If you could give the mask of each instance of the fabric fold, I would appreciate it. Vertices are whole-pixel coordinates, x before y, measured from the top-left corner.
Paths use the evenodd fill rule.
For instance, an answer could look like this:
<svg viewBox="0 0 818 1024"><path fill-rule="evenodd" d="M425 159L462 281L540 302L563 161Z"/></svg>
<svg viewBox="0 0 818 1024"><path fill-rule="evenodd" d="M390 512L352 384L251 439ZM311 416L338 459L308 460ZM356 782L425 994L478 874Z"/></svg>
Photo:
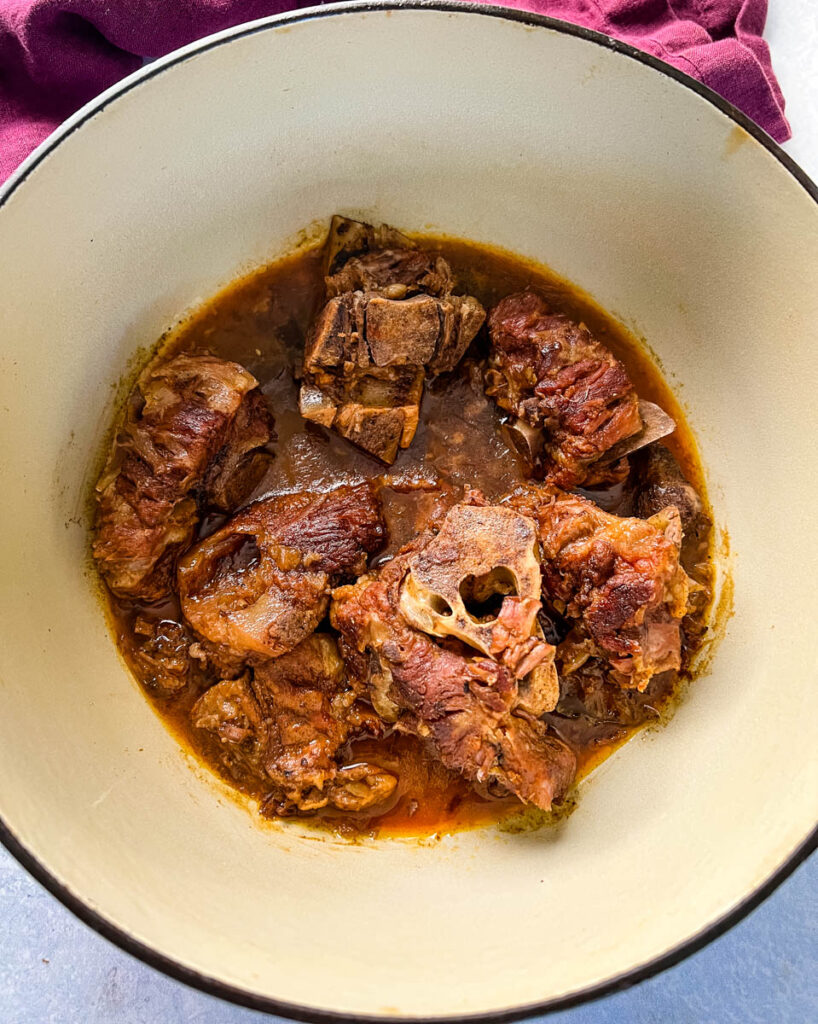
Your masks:
<svg viewBox="0 0 818 1024"><path fill-rule="evenodd" d="M4 180L38 143L74 111L144 63L203 36L263 16L299 9L311 4L284 0L0 0L0 180ZM697 78L752 118L778 142L791 137L784 111L784 99L772 69L769 50L762 36L767 14L767 0L511 0L507 5L544 14L600 31L631 44Z"/></svg>

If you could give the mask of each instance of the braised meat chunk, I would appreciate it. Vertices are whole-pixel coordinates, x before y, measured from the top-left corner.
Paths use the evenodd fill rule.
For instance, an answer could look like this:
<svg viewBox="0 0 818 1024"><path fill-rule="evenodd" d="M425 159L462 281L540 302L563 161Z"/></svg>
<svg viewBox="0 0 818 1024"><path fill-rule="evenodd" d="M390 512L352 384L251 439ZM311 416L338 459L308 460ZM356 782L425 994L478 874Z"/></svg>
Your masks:
<svg viewBox="0 0 818 1024"><path fill-rule="evenodd" d="M359 811L384 802L395 788L396 778L370 764L340 765L341 750L351 737L365 735L376 736L383 735L384 725L371 710L356 701L356 692L346 684L346 673L334 640L326 635L315 634L290 653L267 663L255 671L254 688L268 726L267 741L263 762L265 772L274 785L273 793L265 801L266 811L277 814L317 810L330 805L341 809Z"/></svg>
<svg viewBox="0 0 818 1024"><path fill-rule="evenodd" d="M250 773L263 797L263 812L274 815L309 812L331 806L347 811L360 811L385 802L396 788L396 778L376 766L363 763L343 764L344 745L358 735L380 736L384 727L371 710L356 702L355 692L346 684L344 667L332 637L316 633L290 652L237 680L221 681L205 692L192 709L191 719L195 728L210 734L223 768L230 775Z"/></svg>
<svg viewBox="0 0 818 1024"><path fill-rule="evenodd" d="M451 294L456 283L449 264L440 256L413 248L412 243L385 226L379 228L335 217L327 244L329 273L326 279L328 301L313 323L305 345L300 410L303 417L331 429L389 465L393 462L399 449L408 447L416 431L424 380L454 369L485 320L485 311L474 297ZM381 248L375 245L388 237L403 241L399 247Z"/></svg>
<svg viewBox="0 0 818 1024"><path fill-rule="evenodd" d="M454 279L448 263L441 257L423 250L403 248L399 249L385 249L349 258L340 269L326 278L326 288L328 297L361 290L371 294L380 294L390 299L403 299L420 292L436 296L450 295L454 285Z"/></svg>
<svg viewBox="0 0 818 1024"><path fill-rule="evenodd" d="M360 256L375 251L394 249L403 250L416 248L408 236L386 224L374 225L335 214L331 219L328 233L324 246L324 272L329 277L336 273L351 257Z"/></svg>
<svg viewBox="0 0 818 1024"><path fill-rule="evenodd" d="M207 503L213 509L224 512L230 512L237 508L252 492L268 467L272 457L264 448L274 437L272 416L263 394L257 388L252 390L241 404L230 426L223 445L209 464L203 483L204 496Z"/></svg>
<svg viewBox="0 0 818 1024"><path fill-rule="evenodd" d="M303 417L332 429L388 464L394 461L399 448L407 448L416 432L424 379L454 369L483 322L485 314L478 301L468 296L448 296L443 299L421 293L402 300L356 290L333 297L318 315L306 342L300 408Z"/></svg>
<svg viewBox="0 0 818 1024"><path fill-rule="evenodd" d="M174 620L150 620L138 615L133 627L135 635L140 638L140 643L134 648L133 657L141 678L151 690L162 696L176 694L186 688L195 665L190 656L191 635L182 624Z"/></svg>
<svg viewBox="0 0 818 1024"><path fill-rule="evenodd" d="M530 488L511 497L508 504L537 520L542 548L543 593L564 616L580 620L590 639L614 669L614 676L621 684L643 690L655 674L680 667L681 621L687 610L692 583L679 562L682 532L678 511L670 506L648 520L613 516L586 499L548 487Z"/></svg>
<svg viewBox="0 0 818 1024"><path fill-rule="evenodd" d="M445 766L489 791L513 792L522 800L546 809L564 794L574 777L575 755L526 708L531 696L516 671L553 673L553 647L531 634L535 627L523 602L505 595L512 608L524 608L531 663L512 658L513 666L470 649L458 640L435 641L424 629L437 630L446 615L446 600L434 590L451 589L444 583L436 588L415 587L408 605L416 617L412 625L403 612L402 593L412 569L425 563L419 557L434 538L428 535L407 546L376 573L334 592L330 619L341 636L341 649L351 673L366 686L374 707L385 720L394 722L398 730L420 737ZM487 642L486 632L466 633L465 639L479 648ZM448 637L461 631L452 628ZM442 565L446 554L439 552Z"/></svg>
<svg viewBox="0 0 818 1024"><path fill-rule="evenodd" d="M542 432L542 473L553 483L568 488L610 480L617 467L601 466L601 459L617 444L642 429L637 396L624 366L581 324L577 324L564 315L552 312L545 300L531 291L506 296L489 314L491 353L486 378L487 393L504 409L528 426Z"/></svg>
<svg viewBox="0 0 818 1024"><path fill-rule="evenodd" d="M441 296L448 296L454 289L455 281L449 263L438 254L417 248L410 238L388 225L373 225L338 216L333 216L325 246L325 284L327 299L347 292L361 291L401 299L418 292Z"/></svg>
<svg viewBox="0 0 818 1024"><path fill-rule="evenodd" d="M239 365L208 355L182 355L150 368L142 375L130 400L126 418L97 487L97 525L93 551L99 568L113 593L154 601L170 592L175 554L191 540L198 517L197 492L205 490L211 503L225 507L258 477L253 467L259 448L272 438L273 420L252 376Z"/></svg>
<svg viewBox="0 0 818 1024"><path fill-rule="evenodd" d="M210 735L215 747L214 756L225 772L237 781L244 782L258 777L261 769L261 759L265 744L265 728L258 703L252 689L249 672L236 679L223 680L210 687L193 706L191 713L191 721L194 728Z"/></svg>
<svg viewBox="0 0 818 1024"><path fill-rule="evenodd" d="M179 562L178 587L184 616L201 637L233 654L260 660L281 656L312 633L326 613L332 583L364 571L367 555L379 549L385 537L379 502L371 485L343 486L324 494L290 494L255 502L186 553Z"/></svg>

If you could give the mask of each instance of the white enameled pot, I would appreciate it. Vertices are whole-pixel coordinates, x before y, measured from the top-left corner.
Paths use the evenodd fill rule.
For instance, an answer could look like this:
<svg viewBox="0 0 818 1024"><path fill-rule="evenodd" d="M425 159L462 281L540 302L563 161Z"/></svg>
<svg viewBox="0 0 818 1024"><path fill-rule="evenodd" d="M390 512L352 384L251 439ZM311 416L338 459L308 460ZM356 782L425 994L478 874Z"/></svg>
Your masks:
<svg viewBox="0 0 818 1024"><path fill-rule="evenodd" d="M454 4L321 7L241 27L203 41L142 70L70 120L22 168L0 195L0 810L5 843L55 894L106 935L174 975L231 998L295 1016L440 1017L517 1014L562 1005L664 966L704 941L764 895L813 844L818 798L815 589L818 219L815 188L759 130L690 79L599 36L522 13ZM735 610L709 668L666 729L639 735L585 782L577 811L559 831L514 835L487 828L423 843L393 840L352 844L306 835L296 825L262 826L179 747L119 662L88 567L87 495L121 375L175 318L238 274L289 248L300 230L338 211L493 243L549 264L650 340L687 411L700 443L719 529L729 532Z"/></svg>

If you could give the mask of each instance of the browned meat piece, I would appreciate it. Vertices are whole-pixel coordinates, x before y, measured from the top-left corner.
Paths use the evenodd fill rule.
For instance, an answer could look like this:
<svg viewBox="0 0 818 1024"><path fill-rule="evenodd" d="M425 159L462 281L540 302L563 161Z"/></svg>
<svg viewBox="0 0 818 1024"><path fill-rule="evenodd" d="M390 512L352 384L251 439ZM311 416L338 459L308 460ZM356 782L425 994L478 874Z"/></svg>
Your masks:
<svg viewBox="0 0 818 1024"><path fill-rule="evenodd" d="M254 389L241 404L229 429L224 445L209 465L203 484L203 488L209 505L229 513L250 495L263 476L272 458L270 453L260 450L274 438L273 419L265 398L261 391Z"/></svg>
<svg viewBox="0 0 818 1024"><path fill-rule="evenodd" d="M333 219L327 245L327 303L312 325L305 347L300 406L302 417L334 431L389 465L395 460L399 449L409 447L417 427L424 380L454 369L483 323L486 313L474 297L451 295L455 282L448 263L438 255L415 249L410 241L385 225L379 228L338 217Z"/></svg>
<svg viewBox="0 0 818 1024"><path fill-rule="evenodd" d="M695 533L702 523L703 513L702 501L694 488L686 479L675 457L664 445L652 444L639 453L634 466L638 483L636 509L640 517L647 518L672 505L678 510L685 534Z"/></svg>
<svg viewBox="0 0 818 1024"><path fill-rule="evenodd" d="M373 712L357 702L345 679L344 667L332 637L315 634L287 654L257 669L252 680L248 676L214 685L195 704L191 713L192 724L219 742L214 754L229 774L246 782L248 775L263 795L263 813L282 815L297 811L308 812L331 806L347 811L359 811L385 802L397 786L395 777L371 764L343 765L343 747L357 735L382 735L383 725Z"/></svg>
<svg viewBox="0 0 818 1024"><path fill-rule="evenodd" d="M194 705L191 711L191 722L195 728L209 734L218 745L212 753L230 776L241 782L248 776L260 778L262 757L265 748L266 730L258 703L252 689L248 673L239 679L221 681L208 689Z"/></svg>
<svg viewBox="0 0 818 1024"><path fill-rule="evenodd" d="M543 592L561 614L580 620L602 655L610 661L621 684L644 690L653 675L680 666L680 622L687 609L691 583L678 560L683 535L677 510L669 507L650 520L622 518L606 513L588 500L547 487L532 488L511 497L508 504L538 521L542 551Z"/></svg>
<svg viewBox="0 0 818 1024"><path fill-rule="evenodd" d="M455 283L450 266L442 257L428 251L405 249L385 249L350 258L332 275L326 278L327 297L332 297L347 292L362 291L381 294L392 299L403 299L418 292L439 296L450 295Z"/></svg>
<svg viewBox="0 0 818 1024"><path fill-rule="evenodd" d="M133 625L134 633L143 639L132 655L138 676L148 687L164 696L175 694L186 688L191 675L192 665L190 655L191 636L181 623L168 619L154 620L138 617Z"/></svg>
<svg viewBox="0 0 818 1024"><path fill-rule="evenodd" d="M389 298L401 299L418 292L441 296L450 295L455 284L450 265L438 254L416 249L412 240L387 225L374 226L336 216L331 220L330 231L325 245L327 274L325 280L327 298L347 292L361 291L384 294Z"/></svg>
<svg viewBox="0 0 818 1024"><path fill-rule="evenodd" d="M316 319L305 345L304 374L299 409L304 417L332 429L388 464L394 461L399 447L407 448L416 432L424 378L454 369L486 316L479 302L468 296L436 297L418 294L403 301L363 292L349 292L332 298Z"/></svg>
<svg viewBox="0 0 818 1024"><path fill-rule="evenodd" d="M323 494L290 494L255 502L185 554L178 564L178 584L183 613L190 624L204 639L237 655L263 659L277 657L296 646L315 629L327 610L331 582L364 571L367 555L382 545L385 533L378 499L369 483L355 486L344 486Z"/></svg>
<svg viewBox="0 0 818 1024"><path fill-rule="evenodd" d="M237 490L230 475L235 471L242 481L253 458L252 447L266 443L272 434L272 420L256 387L257 381L239 365L207 355L181 355L159 365L153 365L142 375L130 400L127 416L97 487L96 537L93 549L99 568L114 594L154 601L170 592L175 555L191 539L198 516L195 493L208 481L216 501L235 498ZM243 425L247 427L247 437L239 436Z"/></svg>
<svg viewBox="0 0 818 1024"><path fill-rule="evenodd" d="M392 366L425 366L430 376L451 370L455 367L485 319L485 312L477 300L469 296L451 296L442 299L428 295L416 295L403 301L358 291L345 293L332 298L319 313L311 329L305 345L304 369L306 373L339 372L347 374L356 369Z"/></svg>
<svg viewBox="0 0 818 1024"><path fill-rule="evenodd" d="M312 375L311 382L302 384L300 396L300 410L304 418L333 429L343 437L389 464L395 460L399 447L409 446L417 428L423 387L423 369L415 366L394 366L383 368L373 368L351 374L344 380L323 372Z"/></svg>
<svg viewBox="0 0 818 1024"><path fill-rule="evenodd" d="M397 728L423 738L441 763L479 785L513 792L521 799L546 809L567 790L575 774L575 759L569 748L556 739L542 722L525 716L515 676L509 668L486 656L471 656L466 648L456 643L443 646L407 623L400 610L401 588L412 558L424 544L423 537L385 564L379 573L333 592L332 623L341 633L343 655L351 671L367 684L373 704L381 716L396 723Z"/></svg>
<svg viewBox="0 0 818 1024"><path fill-rule="evenodd" d="M355 693L345 682L345 670L332 637L315 634L293 651L256 669L254 687L267 727L267 737L262 766L275 788L265 802L265 811L277 814L316 810L331 805L346 810L360 810L384 802L397 786L395 777L371 765L356 765L345 768L339 765L341 749L352 735L383 735L383 725L374 713L355 702Z"/></svg>
<svg viewBox="0 0 818 1024"><path fill-rule="evenodd" d="M543 430L542 470L549 480L565 488L597 484L623 474L627 467L616 464L595 470L594 463L617 444L641 429L637 395L622 363L597 341L584 325L575 323L564 315L552 313L544 299L530 291L507 296L492 310L489 319L491 354L486 379L487 393L529 427Z"/></svg>

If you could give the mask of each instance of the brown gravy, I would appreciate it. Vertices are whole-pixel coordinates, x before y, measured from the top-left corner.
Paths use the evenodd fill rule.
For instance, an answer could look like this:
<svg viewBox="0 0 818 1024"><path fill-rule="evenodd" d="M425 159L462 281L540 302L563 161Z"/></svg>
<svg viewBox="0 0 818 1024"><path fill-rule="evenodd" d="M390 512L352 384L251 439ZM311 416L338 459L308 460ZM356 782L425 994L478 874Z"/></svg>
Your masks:
<svg viewBox="0 0 818 1024"><path fill-rule="evenodd" d="M498 409L482 395L476 363L483 354L481 334L458 371L427 388L416 438L389 469L333 434L302 420L297 407L297 382L306 328L323 301L322 249L297 252L229 285L183 323L163 344L162 355L204 349L242 364L258 379L274 413L276 425L275 459L253 497L298 490L324 490L339 484L378 476L384 483L383 497L389 532L389 546L372 560L375 566L413 536L416 522L431 502L430 485L440 479L458 489L475 486L494 499L524 479L521 462L505 438ZM474 295L488 308L509 293L530 287L542 293L554 307L583 322L624 362L640 396L660 405L677 420L677 431L666 440L691 482L705 499L698 452L683 412L645 347L586 295L545 268L491 248L457 240L421 236L417 241L438 251L452 264L461 291ZM341 832L422 835L504 820L524 808L516 798L489 801L477 795L468 784L425 755L417 739L395 735L380 741L367 740L354 744L350 757L394 769L400 780L389 807L374 817L327 813L312 820ZM569 697L547 719L577 753L580 777L607 756L638 727L659 718L677 694L684 671L656 676L644 694L602 688L592 710ZM203 689L192 687L171 698L158 696L140 680L149 699L180 740L216 771L220 770L209 740L190 727L189 710ZM132 653L139 640L132 627L137 617L176 619L180 614L175 601L150 605L109 597L119 648L139 679ZM709 531L683 550L684 568L699 582L709 587L712 537ZM705 601L697 613L685 620L684 656L688 666L706 629L707 607ZM628 515L632 493L627 484L590 495L606 510ZM249 779L231 778L227 782L252 796L260 796ZM200 536L214 530L222 520L211 516L201 524Z"/></svg>

